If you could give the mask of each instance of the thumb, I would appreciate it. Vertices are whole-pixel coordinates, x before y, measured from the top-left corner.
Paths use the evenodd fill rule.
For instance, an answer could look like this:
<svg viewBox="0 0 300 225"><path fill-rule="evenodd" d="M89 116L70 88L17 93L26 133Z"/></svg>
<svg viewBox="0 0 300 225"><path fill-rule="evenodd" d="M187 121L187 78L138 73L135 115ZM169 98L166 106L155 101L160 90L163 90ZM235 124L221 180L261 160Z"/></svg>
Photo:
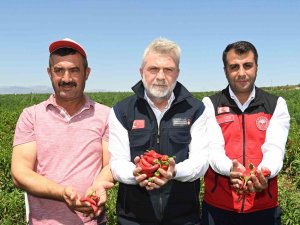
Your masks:
<svg viewBox="0 0 300 225"><path fill-rule="evenodd" d="M239 171L238 166L239 168L239 164L237 160L235 158L233 161L232 159L232 164L231 171L234 172L238 172Z"/></svg>
<svg viewBox="0 0 300 225"><path fill-rule="evenodd" d="M107 181L103 181L103 188L107 190L112 188L114 185L114 183Z"/></svg>

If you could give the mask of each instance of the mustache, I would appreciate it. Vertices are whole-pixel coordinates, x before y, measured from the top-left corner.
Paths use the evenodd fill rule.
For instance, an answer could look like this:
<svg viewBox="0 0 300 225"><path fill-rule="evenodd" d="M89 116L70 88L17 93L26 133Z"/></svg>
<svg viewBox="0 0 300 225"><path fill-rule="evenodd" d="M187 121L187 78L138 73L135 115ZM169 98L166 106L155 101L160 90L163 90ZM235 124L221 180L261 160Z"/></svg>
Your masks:
<svg viewBox="0 0 300 225"><path fill-rule="evenodd" d="M60 86L72 86L76 87L77 85L77 83L73 81L69 82L60 81L58 84Z"/></svg>

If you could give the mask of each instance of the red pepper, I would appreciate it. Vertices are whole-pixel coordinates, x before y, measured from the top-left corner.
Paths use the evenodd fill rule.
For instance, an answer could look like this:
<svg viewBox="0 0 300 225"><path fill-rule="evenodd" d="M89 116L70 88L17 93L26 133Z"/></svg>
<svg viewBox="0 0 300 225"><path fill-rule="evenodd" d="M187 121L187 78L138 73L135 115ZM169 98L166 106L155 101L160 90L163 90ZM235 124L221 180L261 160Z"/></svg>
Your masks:
<svg viewBox="0 0 300 225"><path fill-rule="evenodd" d="M141 155L140 158L141 163L145 166L149 167L153 165L152 164L146 160L145 156Z"/></svg>
<svg viewBox="0 0 300 225"><path fill-rule="evenodd" d="M140 165L142 169L142 171L140 172L145 173L152 173L156 171L159 167L159 164L155 164L155 165L150 166L152 167L147 167L143 165Z"/></svg>
<svg viewBox="0 0 300 225"><path fill-rule="evenodd" d="M266 167L262 167L261 170L263 176L265 177L269 177L271 175L271 171L267 168Z"/></svg>
<svg viewBox="0 0 300 225"><path fill-rule="evenodd" d="M153 149L145 153L145 155L148 155L157 159L159 159L163 156L162 155L158 153L154 150Z"/></svg>
<svg viewBox="0 0 300 225"><path fill-rule="evenodd" d="M168 161L169 160L169 156L167 155L162 155L161 159L159 160L164 161Z"/></svg>
<svg viewBox="0 0 300 225"><path fill-rule="evenodd" d="M149 155L145 155L144 158L146 161L152 165L157 164L159 163L159 159L156 158Z"/></svg>
<svg viewBox="0 0 300 225"><path fill-rule="evenodd" d="M168 165L164 164L163 165L162 163L161 168L166 171L168 170Z"/></svg>

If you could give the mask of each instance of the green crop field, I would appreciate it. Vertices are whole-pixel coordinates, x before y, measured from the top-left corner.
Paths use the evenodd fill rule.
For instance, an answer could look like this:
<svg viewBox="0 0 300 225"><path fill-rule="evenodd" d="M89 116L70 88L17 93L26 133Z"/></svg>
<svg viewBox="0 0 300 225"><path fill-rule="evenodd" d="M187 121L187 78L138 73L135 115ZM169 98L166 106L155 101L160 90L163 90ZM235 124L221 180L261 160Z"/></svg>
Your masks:
<svg viewBox="0 0 300 225"><path fill-rule="evenodd" d="M40 102L48 98L49 94L27 94L23 95L0 95L0 225L10 225L25 224L25 213L24 196L22 191L15 188L13 185L10 172L12 145L14 130L16 122L22 110L26 107ZM291 126L286 147L286 153L283 168L279 175L279 200L283 211L282 222L283 225L299 225L300 211L300 128L300 90L296 89L291 89L287 87L268 88L267 91L285 98L287 102L291 118ZM112 106L122 99L132 94L131 92L124 92L104 93L88 93L89 97L94 100L105 105ZM109 193L109 198L107 202L107 209L108 225L116 224L115 219L115 209L116 193L118 186L117 184ZM192 94L197 98L201 99L205 96L213 94L211 93L198 92Z"/></svg>

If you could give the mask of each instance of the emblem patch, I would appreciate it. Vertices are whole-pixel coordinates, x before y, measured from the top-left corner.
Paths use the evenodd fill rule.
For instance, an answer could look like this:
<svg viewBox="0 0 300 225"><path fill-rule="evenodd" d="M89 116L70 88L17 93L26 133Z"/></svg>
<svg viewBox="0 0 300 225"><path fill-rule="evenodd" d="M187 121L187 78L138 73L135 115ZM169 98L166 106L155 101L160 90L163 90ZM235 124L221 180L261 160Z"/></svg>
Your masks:
<svg viewBox="0 0 300 225"><path fill-rule="evenodd" d="M172 125L175 126L182 126L180 127L185 126L189 126L191 123L191 119L187 118L175 118L173 119L172 120Z"/></svg>
<svg viewBox="0 0 300 225"><path fill-rule="evenodd" d="M135 120L133 121L132 130L135 129L140 129L145 127L145 120Z"/></svg>
<svg viewBox="0 0 300 225"><path fill-rule="evenodd" d="M220 124L227 123L235 121L234 120L234 115L229 114L229 115L227 114L225 115L221 115L216 117L216 119L219 125Z"/></svg>
<svg viewBox="0 0 300 225"><path fill-rule="evenodd" d="M225 107L218 107L217 109L217 113L220 114L225 113L229 113L230 112L230 108L227 106Z"/></svg>
<svg viewBox="0 0 300 225"><path fill-rule="evenodd" d="M268 128L269 124L269 122L268 118L267 118L263 116L259 117L256 119L256 125L258 129L264 131Z"/></svg>

